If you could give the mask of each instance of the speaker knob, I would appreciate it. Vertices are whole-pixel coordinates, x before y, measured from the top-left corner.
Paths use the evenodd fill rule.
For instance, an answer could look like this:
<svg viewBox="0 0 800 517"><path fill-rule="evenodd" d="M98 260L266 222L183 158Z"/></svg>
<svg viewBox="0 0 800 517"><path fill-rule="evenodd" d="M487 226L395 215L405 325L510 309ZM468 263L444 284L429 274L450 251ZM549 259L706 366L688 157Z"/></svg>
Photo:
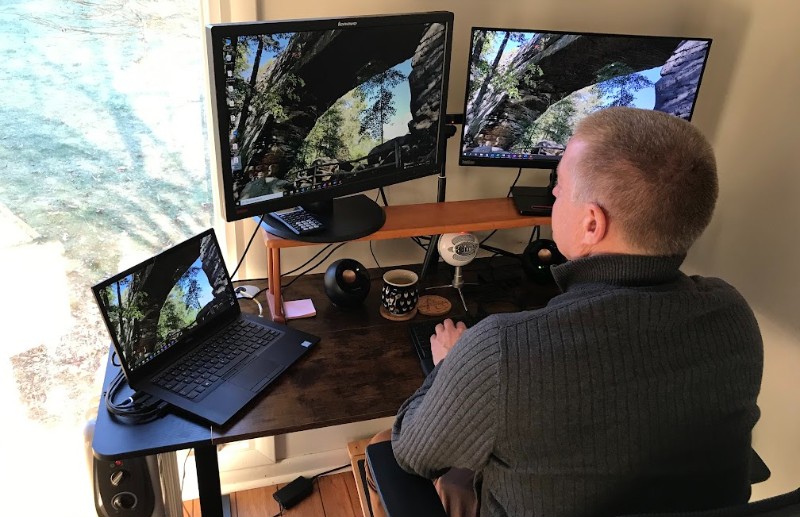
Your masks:
<svg viewBox="0 0 800 517"><path fill-rule="evenodd" d="M110 477L110 481L113 486L118 486L127 479L129 475L127 471L122 469L112 473Z"/></svg>
<svg viewBox="0 0 800 517"><path fill-rule="evenodd" d="M112 507L118 511L123 510L131 510L135 508L137 504L138 500L134 494L130 492L122 492L112 497L111 503Z"/></svg>

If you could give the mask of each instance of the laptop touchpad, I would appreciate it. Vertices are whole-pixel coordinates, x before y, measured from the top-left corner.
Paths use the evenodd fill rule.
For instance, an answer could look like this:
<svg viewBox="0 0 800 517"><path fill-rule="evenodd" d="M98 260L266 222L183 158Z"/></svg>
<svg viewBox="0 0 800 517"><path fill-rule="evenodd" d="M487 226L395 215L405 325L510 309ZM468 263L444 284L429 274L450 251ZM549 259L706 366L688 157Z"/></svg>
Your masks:
<svg viewBox="0 0 800 517"><path fill-rule="evenodd" d="M261 358L249 365L243 370L230 379L232 383L254 392L258 392L282 370L282 366L268 359Z"/></svg>

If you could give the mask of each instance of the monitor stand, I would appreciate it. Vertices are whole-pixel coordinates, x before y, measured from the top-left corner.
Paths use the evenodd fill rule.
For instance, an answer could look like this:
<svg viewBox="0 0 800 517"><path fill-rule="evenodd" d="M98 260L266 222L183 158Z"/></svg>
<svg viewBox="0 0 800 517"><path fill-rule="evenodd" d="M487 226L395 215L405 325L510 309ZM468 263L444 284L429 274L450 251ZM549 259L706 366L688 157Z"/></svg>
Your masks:
<svg viewBox="0 0 800 517"><path fill-rule="evenodd" d="M368 235L380 229L385 221L385 213L382 207L368 197L362 194L350 196L306 205L302 207L314 214L325 227L322 231L301 236L296 234L280 222L268 214L263 217L262 226L270 233L285 239L305 242L320 243L340 242L354 240Z"/></svg>

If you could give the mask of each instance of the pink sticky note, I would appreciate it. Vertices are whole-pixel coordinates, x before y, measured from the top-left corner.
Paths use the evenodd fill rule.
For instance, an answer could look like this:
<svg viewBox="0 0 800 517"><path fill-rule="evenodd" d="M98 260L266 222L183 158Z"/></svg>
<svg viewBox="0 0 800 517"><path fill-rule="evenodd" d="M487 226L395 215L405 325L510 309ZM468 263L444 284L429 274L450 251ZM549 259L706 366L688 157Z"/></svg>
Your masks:
<svg viewBox="0 0 800 517"><path fill-rule="evenodd" d="M311 299L300 299L302 300L285 301L283 304L285 316L287 320L291 319L295 319L313 317L316 315L316 310Z"/></svg>

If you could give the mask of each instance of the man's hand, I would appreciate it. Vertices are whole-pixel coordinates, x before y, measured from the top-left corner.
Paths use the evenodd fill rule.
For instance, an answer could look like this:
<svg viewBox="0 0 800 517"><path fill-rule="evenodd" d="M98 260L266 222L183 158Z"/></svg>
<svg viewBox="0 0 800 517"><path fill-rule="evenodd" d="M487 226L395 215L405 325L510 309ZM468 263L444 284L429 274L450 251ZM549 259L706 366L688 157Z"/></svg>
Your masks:
<svg viewBox="0 0 800 517"><path fill-rule="evenodd" d="M451 319L447 318L441 323L436 325L435 330L436 333L430 337L432 357L435 366L437 365L455 345L457 341L467 328L463 322L454 323Z"/></svg>

